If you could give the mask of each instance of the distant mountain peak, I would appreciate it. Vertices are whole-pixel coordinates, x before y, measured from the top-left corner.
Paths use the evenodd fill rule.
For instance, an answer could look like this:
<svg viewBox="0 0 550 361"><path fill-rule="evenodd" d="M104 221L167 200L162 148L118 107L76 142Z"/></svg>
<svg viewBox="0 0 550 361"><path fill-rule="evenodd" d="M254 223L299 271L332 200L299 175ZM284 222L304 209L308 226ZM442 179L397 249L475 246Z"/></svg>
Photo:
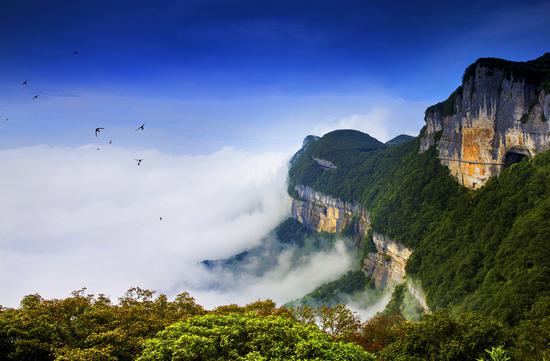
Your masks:
<svg viewBox="0 0 550 361"><path fill-rule="evenodd" d="M401 134L393 138L385 143L388 146L393 146L402 144L406 142L414 140L415 138L416 137L405 134Z"/></svg>

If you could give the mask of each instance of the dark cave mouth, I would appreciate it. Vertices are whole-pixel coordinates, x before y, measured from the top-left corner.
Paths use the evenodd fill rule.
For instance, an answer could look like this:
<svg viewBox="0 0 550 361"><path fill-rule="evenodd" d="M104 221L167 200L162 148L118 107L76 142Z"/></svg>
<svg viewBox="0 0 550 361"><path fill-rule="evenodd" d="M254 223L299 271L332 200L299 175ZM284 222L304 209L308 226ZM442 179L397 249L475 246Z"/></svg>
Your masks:
<svg viewBox="0 0 550 361"><path fill-rule="evenodd" d="M528 151L522 150L509 150L505 155L503 165L503 169L507 168L512 165L520 162L524 159L526 158L530 158L530 154Z"/></svg>

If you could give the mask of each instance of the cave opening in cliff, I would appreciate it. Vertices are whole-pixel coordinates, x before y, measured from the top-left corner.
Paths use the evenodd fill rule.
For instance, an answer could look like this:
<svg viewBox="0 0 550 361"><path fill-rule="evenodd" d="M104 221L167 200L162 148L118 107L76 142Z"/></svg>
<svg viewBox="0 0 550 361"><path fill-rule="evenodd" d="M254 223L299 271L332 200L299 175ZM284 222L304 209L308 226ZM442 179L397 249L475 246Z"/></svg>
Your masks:
<svg viewBox="0 0 550 361"><path fill-rule="evenodd" d="M521 161L525 158L531 157L530 156L530 155L527 151L519 150L512 150L507 152L504 158L504 160L503 167L506 168L512 165Z"/></svg>

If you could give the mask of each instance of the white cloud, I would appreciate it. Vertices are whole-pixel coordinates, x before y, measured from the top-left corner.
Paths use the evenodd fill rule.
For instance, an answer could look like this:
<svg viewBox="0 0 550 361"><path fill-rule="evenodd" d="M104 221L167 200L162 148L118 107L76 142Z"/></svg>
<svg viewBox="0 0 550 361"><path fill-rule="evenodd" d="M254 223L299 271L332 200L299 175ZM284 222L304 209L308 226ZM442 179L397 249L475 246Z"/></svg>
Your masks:
<svg viewBox="0 0 550 361"><path fill-rule="evenodd" d="M422 102L409 102L399 98L395 99L378 100L376 104L369 107L366 111L334 119L329 119L314 127L312 132L317 135L323 135L331 131L338 129L355 129L366 133L383 142L387 141L400 134L407 134L416 136L423 123L421 115L427 105Z"/></svg>
<svg viewBox="0 0 550 361"><path fill-rule="evenodd" d="M15 307L25 294L38 293L47 298L67 297L71 291L86 286L91 293L105 293L115 299L131 286L138 286L173 295L183 291L191 292L198 302L208 307L231 303L247 303L260 298L271 298L280 304L302 296L322 283L333 280L350 268L352 260L341 241L331 250L316 253L309 257L296 258L295 249L289 249L278 256L277 266L261 277L240 274L236 280L230 276L207 272L199 263L203 259L225 258L256 245L282 220L289 215L290 200L286 192L287 153L254 154L229 148L204 156L176 156L153 150L140 150L123 148L89 145L78 148L39 146L0 151L0 162L3 166L0 184L0 282L2 289L0 304ZM218 284L224 280L224 289L212 290L211 285ZM139 167L133 158L144 158Z"/></svg>
<svg viewBox="0 0 550 361"><path fill-rule="evenodd" d="M390 112L388 108L382 107L378 107L365 114L356 114L337 120L331 124L326 124L319 126L314 129L315 134L323 135L331 131L338 129L353 129L361 131L368 134L377 139L384 141L390 139L390 135L387 122L388 123Z"/></svg>
<svg viewBox="0 0 550 361"><path fill-rule="evenodd" d="M318 286L327 282L333 281L351 268L354 260L342 241L337 241L332 249L314 253L309 257L302 258L298 264L294 263L296 249L289 249L278 256L278 265L260 278L246 275L235 279L230 275L214 273L213 277L218 278L222 277L227 288L222 291L216 290L201 290L197 294L199 300L206 305L236 303L247 303L262 298L269 298L280 304L299 298L312 291Z"/></svg>
<svg viewBox="0 0 550 361"><path fill-rule="evenodd" d="M229 148L204 156L176 156L152 150L135 150L103 146L101 152L91 145L78 148L61 148L42 146L0 151L0 163L3 169L0 179L0 280L2 287L0 305L16 306L23 295L36 292L46 297L66 297L70 291L86 286L92 292L102 292L118 298L128 287L136 285L173 294L198 285L204 278L197 263L202 259L227 257L245 248L256 245L265 234L289 214L289 200L285 187L287 153L253 154ZM138 167L133 158L144 158L142 165Z"/></svg>

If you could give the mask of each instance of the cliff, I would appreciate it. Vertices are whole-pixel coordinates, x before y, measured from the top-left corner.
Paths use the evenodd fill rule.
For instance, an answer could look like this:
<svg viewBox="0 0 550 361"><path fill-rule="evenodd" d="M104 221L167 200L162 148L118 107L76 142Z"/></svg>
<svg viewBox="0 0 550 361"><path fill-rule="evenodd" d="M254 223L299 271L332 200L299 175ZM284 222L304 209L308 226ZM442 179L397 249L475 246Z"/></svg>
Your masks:
<svg viewBox="0 0 550 361"><path fill-rule="evenodd" d="M292 217L310 229L321 232L336 233L340 233L347 232L356 235L364 235L370 228L370 222L367 212L361 207L355 204L345 202L316 191L309 187L302 185L296 185L295 190L298 198L292 198L291 209ZM359 242L362 237L356 237Z"/></svg>
<svg viewBox="0 0 550 361"><path fill-rule="evenodd" d="M377 251L369 252L363 260L362 270L374 283L376 287L380 289L392 287L405 281L406 277L406 272L405 268L408 260L412 253L411 249L381 234L372 231L370 217L368 211L360 205L343 201L316 191L308 186L298 185L294 189L298 198L293 198L291 207L292 217L308 228L316 231L348 235L355 239L358 247L364 247L363 243L372 240ZM425 311L429 310L427 303L421 291L409 281L407 286L412 296L416 298Z"/></svg>
<svg viewBox="0 0 550 361"><path fill-rule="evenodd" d="M530 157L548 149L550 142L549 130L550 108L550 52L535 60L526 62L514 62L491 58L483 58L468 67L464 75L462 85L445 101L428 108L425 114L426 127L421 137L421 152L426 151L431 145L436 145L441 163L449 168L452 175L464 186L474 189L481 187L492 177L499 175L502 169L526 157Z"/></svg>
<svg viewBox="0 0 550 361"><path fill-rule="evenodd" d="M309 187L302 185L297 185L295 189L298 197L292 199L291 211L292 217L308 228L320 232L324 232L350 235L356 240L358 246L362 246L363 242L368 241L371 224L368 212L361 206L337 199L316 191ZM373 278L377 287L384 288L390 283L399 283L405 276L405 269L406 261L413 251L377 233L373 233L372 240L376 248L376 252L371 252L365 257L363 269L368 276Z"/></svg>
<svg viewBox="0 0 550 361"><path fill-rule="evenodd" d="M373 232L372 239L376 247L377 253L369 253L363 261L363 269L367 276L373 280L377 288L383 288L404 282L406 274L405 268L408 259L412 253L412 250L380 234Z"/></svg>

